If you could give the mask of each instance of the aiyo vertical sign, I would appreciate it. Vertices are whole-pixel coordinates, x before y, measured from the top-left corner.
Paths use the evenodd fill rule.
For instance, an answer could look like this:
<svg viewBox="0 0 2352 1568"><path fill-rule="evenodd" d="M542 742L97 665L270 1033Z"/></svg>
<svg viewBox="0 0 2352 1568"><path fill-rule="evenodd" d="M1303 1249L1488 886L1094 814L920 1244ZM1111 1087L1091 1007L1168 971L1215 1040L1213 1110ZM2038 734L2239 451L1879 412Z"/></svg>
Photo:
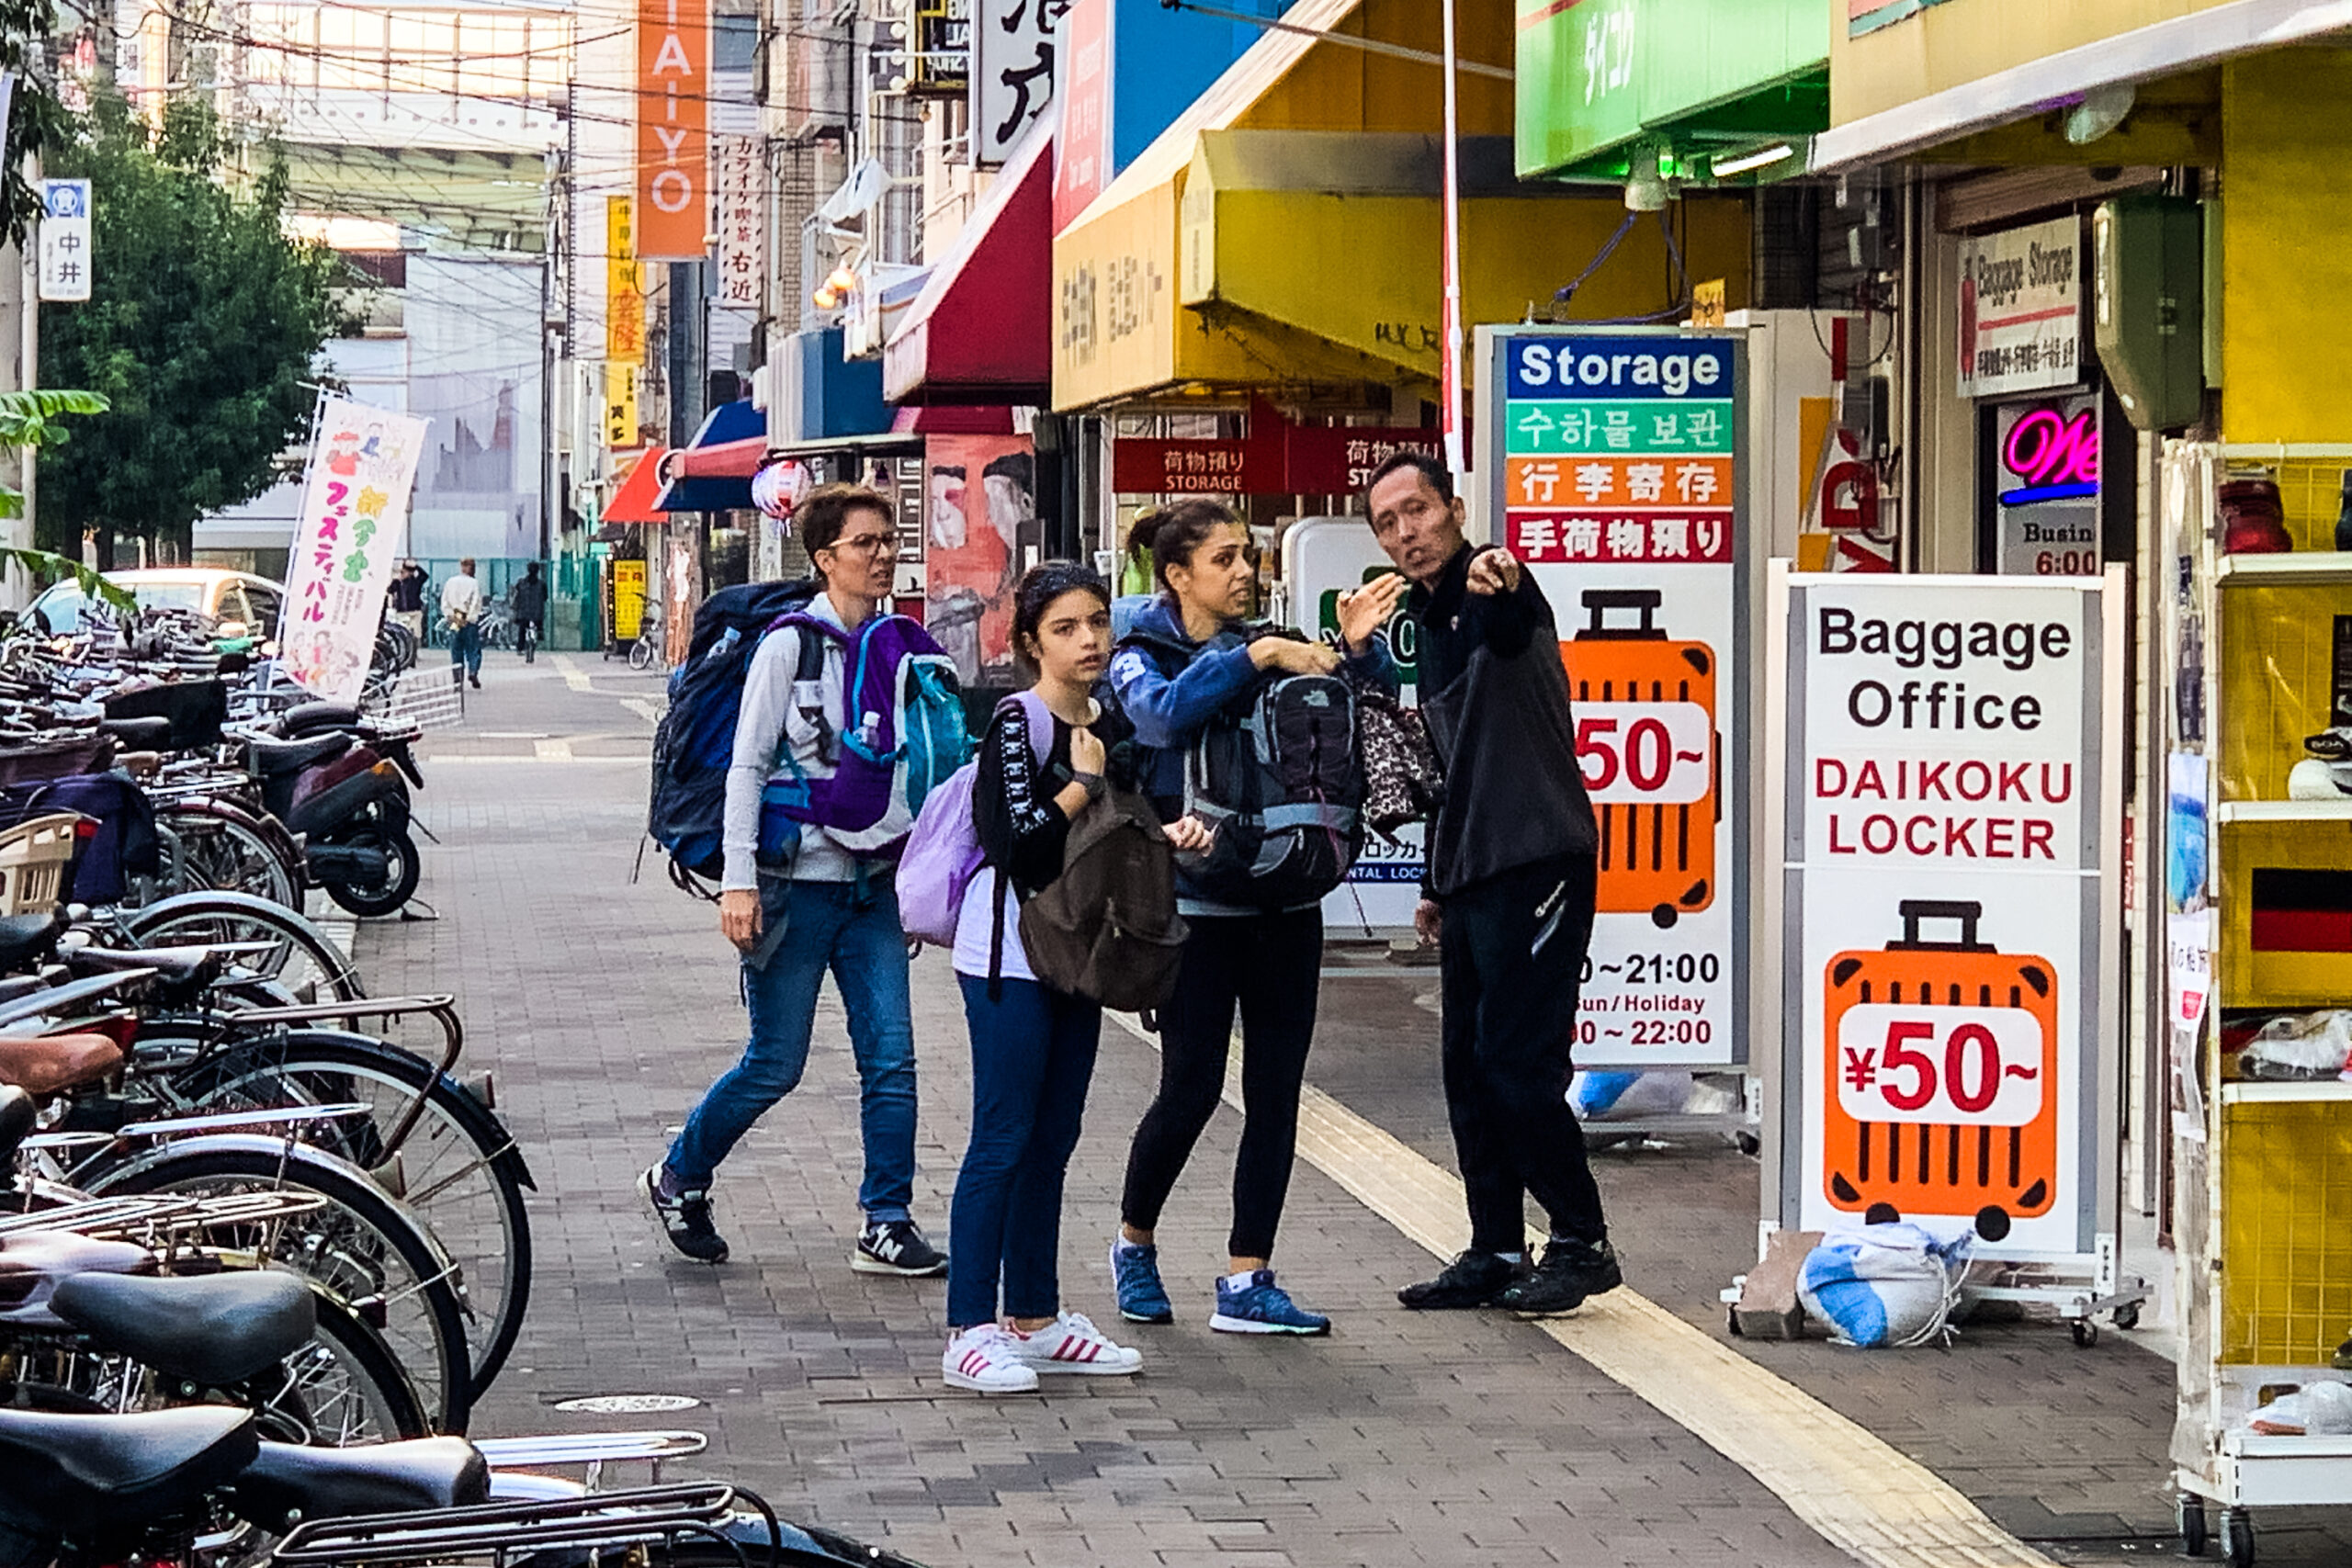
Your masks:
<svg viewBox="0 0 2352 1568"><path fill-rule="evenodd" d="M1745 502L1741 450L1746 344L1737 333L1529 327L1480 329L1478 429L1485 446L1479 478L1493 536L1527 565L1551 605L1574 706L1579 760L1600 833L1596 917L1577 1026L1577 1059L1581 1066L1721 1066L1745 1060L1747 758Z"/></svg>

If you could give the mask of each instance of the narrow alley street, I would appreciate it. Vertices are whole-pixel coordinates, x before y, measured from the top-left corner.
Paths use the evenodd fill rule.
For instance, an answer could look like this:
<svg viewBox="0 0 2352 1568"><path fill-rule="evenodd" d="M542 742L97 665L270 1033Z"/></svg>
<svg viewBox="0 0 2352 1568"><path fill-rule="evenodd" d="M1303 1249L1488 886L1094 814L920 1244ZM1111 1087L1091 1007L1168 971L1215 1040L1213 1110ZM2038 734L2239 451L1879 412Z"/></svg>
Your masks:
<svg viewBox="0 0 2352 1568"><path fill-rule="evenodd" d="M515 1359L476 1419L481 1435L635 1426L705 1429L713 1447L688 1469L743 1481L779 1506L945 1568L1009 1564L1725 1563L2127 1562L2175 1551L2165 1454L2173 1370L2123 1335L2080 1351L2052 1324L1970 1329L1951 1350L1872 1353L1727 1339L1714 1292L1754 1256L1755 1168L1731 1148L1626 1150L1598 1160L1631 1288L1553 1325L1397 1310L1392 1292L1457 1246L1460 1208L1435 1078L1433 985L1413 975L1329 978L1282 1263L1288 1282L1337 1320L1329 1341L1287 1343L1212 1335L1204 1325L1238 1113L1221 1111L1173 1205L1161 1239L1179 1322L1130 1333L1148 1359L1141 1380L1067 1380L1038 1395L986 1401L941 1387L942 1285L854 1274L847 1266L858 1159L854 1077L829 988L807 1082L757 1128L714 1192L734 1261L712 1270L673 1256L640 1207L631 1182L739 1043L741 1013L709 913L637 852L658 680L591 657L556 655L530 667L494 659L463 727L431 738L420 813L434 833L424 891L439 921L364 925L357 955L379 992L454 990L467 999L470 1070L488 1070L536 1178L537 1287ZM1157 1076L1155 1051L1135 1030L1109 1027L1070 1185L1063 1278L1073 1308L1113 1318L1103 1261L1127 1136ZM933 954L914 969L922 1105L917 1213L940 1237L969 1114L966 1030L943 963ZM2265 1562L2335 1562L2343 1540L2290 1515L2265 1529ZM695 1408L620 1417L560 1410L582 1395L685 1395Z"/></svg>

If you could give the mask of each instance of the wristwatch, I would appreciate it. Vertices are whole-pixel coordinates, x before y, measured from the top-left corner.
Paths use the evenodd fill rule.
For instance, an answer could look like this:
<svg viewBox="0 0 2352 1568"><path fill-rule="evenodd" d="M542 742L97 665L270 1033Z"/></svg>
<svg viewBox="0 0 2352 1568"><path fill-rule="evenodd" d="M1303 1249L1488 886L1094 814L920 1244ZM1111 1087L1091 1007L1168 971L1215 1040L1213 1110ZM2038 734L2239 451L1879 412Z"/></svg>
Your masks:
<svg viewBox="0 0 2352 1568"><path fill-rule="evenodd" d="M1090 802L1100 799L1108 788L1107 780L1102 773L1072 772L1072 781L1079 784L1085 791Z"/></svg>

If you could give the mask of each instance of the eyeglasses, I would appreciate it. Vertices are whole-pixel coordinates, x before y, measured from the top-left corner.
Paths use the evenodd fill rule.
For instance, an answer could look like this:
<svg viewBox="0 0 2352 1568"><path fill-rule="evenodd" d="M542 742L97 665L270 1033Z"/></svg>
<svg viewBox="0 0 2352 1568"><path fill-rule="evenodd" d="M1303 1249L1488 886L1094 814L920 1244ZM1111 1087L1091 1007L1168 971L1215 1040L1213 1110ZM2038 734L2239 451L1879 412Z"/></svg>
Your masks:
<svg viewBox="0 0 2352 1568"><path fill-rule="evenodd" d="M854 552L867 555L898 553L899 542L895 533L884 533L838 539L830 547L837 552Z"/></svg>

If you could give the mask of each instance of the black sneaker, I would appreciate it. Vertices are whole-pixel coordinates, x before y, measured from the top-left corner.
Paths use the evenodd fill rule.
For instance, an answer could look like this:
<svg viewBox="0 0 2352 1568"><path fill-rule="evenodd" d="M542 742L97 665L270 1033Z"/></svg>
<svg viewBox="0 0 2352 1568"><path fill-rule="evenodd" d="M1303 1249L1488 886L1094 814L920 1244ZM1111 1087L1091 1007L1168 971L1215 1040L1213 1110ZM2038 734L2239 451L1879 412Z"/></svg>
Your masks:
<svg viewBox="0 0 2352 1568"><path fill-rule="evenodd" d="M665 1194L661 1184L662 1167L649 1168L640 1178L639 1187L662 1225L667 1237L678 1252L694 1260L713 1265L725 1262L729 1255L729 1246L712 1224L707 1190L682 1191L673 1198Z"/></svg>
<svg viewBox="0 0 2352 1568"><path fill-rule="evenodd" d="M862 1230L851 1261L854 1271L912 1277L927 1277L944 1274L948 1268L948 1257L933 1247L911 1220L869 1221Z"/></svg>
<svg viewBox="0 0 2352 1568"><path fill-rule="evenodd" d="M1463 1310L1487 1307L1528 1272L1523 1263L1514 1263L1498 1255L1473 1249L1463 1252L1434 1279L1404 1287L1396 1292L1400 1304L1410 1310Z"/></svg>
<svg viewBox="0 0 2352 1568"><path fill-rule="evenodd" d="M1618 1287L1623 1281L1618 1259L1608 1241L1597 1244L1555 1239L1546 1247L1542 1261L1533 1271L1501 1292L1494 1304L1505 1310L1528 1316L1550 1315L1572 1311L1590 1297Z"/></svg>

